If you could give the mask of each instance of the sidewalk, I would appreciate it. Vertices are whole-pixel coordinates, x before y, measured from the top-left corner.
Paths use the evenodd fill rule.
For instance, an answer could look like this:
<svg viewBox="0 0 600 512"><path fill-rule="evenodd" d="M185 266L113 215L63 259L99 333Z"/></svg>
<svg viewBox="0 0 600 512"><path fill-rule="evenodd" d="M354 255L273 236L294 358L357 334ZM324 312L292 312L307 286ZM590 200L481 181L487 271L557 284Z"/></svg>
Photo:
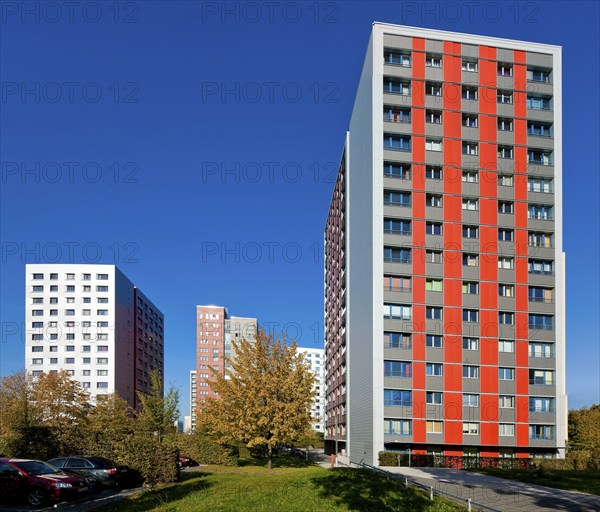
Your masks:
<svg viewBox="0 0 600 512"><path fill-rule="evenodd" d="M549 510L557 510L579 512L600 512L600 496L586 494L519 482L455 469L435 468L386 467L381 469L397 474L399 479L407 478L427 486L433 486L434 490L446 492L466 500L471 497L473 504L477 503L501 512L533 512Z"/></svg>

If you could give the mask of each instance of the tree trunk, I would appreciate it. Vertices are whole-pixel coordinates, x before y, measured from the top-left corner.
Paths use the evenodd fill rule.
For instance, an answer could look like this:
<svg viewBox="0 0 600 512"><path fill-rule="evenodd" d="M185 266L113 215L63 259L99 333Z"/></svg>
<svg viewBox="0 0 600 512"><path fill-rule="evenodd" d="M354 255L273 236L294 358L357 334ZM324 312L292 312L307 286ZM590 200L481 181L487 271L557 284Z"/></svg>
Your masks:
<svg viewBox="0 0 600 512"><path fill-rule="evenodd" d="M272 447L270 444L268 447L268 469L272 469Z"/></svg>

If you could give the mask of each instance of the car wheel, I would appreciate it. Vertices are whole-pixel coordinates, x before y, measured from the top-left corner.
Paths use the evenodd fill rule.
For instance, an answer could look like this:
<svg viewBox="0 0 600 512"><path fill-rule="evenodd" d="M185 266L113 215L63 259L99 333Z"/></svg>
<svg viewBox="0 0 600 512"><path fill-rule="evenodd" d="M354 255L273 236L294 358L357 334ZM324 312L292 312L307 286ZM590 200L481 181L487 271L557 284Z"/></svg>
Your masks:
<svg viewBox="0 0 600 512"><path fill-rule="evenodd" d="M33 488L28 492L27 497L29 504L33 506L37 507L41 506L45 504L47 500L47 493L45 489L41 488Z"/></svg>

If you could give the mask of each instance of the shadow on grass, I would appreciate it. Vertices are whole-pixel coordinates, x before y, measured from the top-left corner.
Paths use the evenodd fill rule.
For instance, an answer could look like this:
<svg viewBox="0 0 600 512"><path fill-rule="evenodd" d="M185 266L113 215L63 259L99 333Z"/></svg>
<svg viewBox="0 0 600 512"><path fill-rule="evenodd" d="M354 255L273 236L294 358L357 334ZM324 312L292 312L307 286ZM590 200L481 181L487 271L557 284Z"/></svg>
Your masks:
<svg viewBox="0 0 600 512"><path fill-rule="evenodd" d="M302 458L284 454L273 456L272 463L272 468L303 468L315 466L314 462ZM268 463L268 458L256 457L255 458L245 459L238 459L238 465L243 467L248 466L258 466L267 467Z"/></svg>
<svg viewBox="0 0 600 512"><path fill-rule="evenodd" d="M208 489L211 484L206 481L206 477L212 474L209 472L195 471L188 473L182 473L180 482L176 484L145 491L138 496L121 501L113 505L109 505L96 509L103 512L118 511L128 512L151 510L159 506L181 499L190 494Z"/></svg>
<svg viewBox="0 0 600 512"><path fill-rule="evenodd" d="M336 500L337 504L344 504L351 510L387 512L402 510L421 511L431 508L431 501L422 495L404 487L401 483L395 480L388 480L381 476L365 470L344 468L330 469L327 476L315 478L311 480L319 490L322 497Z"/></svg>

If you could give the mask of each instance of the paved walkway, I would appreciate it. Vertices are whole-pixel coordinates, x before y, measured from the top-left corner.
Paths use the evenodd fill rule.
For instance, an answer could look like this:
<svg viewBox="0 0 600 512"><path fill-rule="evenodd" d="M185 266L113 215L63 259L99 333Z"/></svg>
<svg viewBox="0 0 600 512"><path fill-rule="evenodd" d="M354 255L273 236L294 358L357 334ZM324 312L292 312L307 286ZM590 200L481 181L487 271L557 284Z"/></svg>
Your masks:
<svg viewBox="0 0 600 512"><path fill-rule="evenodd" d="M534 512L548 510L583 512L600 512L600 496L562 490L543 486L524 483L456 469L435 468L384 467L380 468L399 475L399 479L407 478L427 486L433 486L434 491L443 491L466 500L471 497L472 502L480 504L491 509L503 512ZM477 506L473 506L473 510L477 510Z"/></svg>

